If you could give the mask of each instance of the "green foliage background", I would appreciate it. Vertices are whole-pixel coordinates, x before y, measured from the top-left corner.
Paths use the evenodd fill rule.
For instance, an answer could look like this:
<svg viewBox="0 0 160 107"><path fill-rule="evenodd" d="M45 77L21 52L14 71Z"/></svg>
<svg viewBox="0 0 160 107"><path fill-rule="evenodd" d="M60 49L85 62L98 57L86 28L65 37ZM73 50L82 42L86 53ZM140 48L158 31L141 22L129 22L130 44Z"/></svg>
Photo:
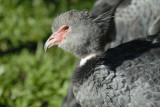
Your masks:
<svg viewBox="0 0 160 107"><path fill-rule="evenodd" d="M72 55L61 50L55 47L45 53L43 47L44 43L47 39L51 33L51 25L53 18L60 13L72 9L85 9L90 10L92 7L95 0L0 0L0 107L60 107L63 98L66 94L68 86L73 69L76 62L76 58Z"/></svg>

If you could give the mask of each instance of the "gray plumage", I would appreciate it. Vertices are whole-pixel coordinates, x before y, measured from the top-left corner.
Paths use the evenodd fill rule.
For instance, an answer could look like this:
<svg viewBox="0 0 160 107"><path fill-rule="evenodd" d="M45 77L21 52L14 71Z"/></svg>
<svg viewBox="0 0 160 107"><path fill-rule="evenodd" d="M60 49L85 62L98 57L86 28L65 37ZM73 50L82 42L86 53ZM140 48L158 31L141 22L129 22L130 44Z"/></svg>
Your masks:
<svg viewBox="0 0 160 107"><path fill-rule="evenodd" d="M82 107L160 107L160 77L159 79L160 73L159 67L160 65L159 59L160 57L160 44L154 44L148 41L139 39L125 44L123 44L115 48L111 49L100 55L95 57L90 60L82 67L77 67L72 77L73 87L74 93L76 98Z"/></svg>
<svg viewBox="0 0 160 107"><path fill-rule="evenodd" d="M115 8L125 0L97 0L97 1L94 5L91 11L91 13L97 16L108 11L112 8L115 7Z"/></svg>
<svg viewBox="0 0 160 107"><path fill-rule="evenodd" d="M118 8L116 10L115 16L116 30L117 34L116 35L116 41L112 44L111 45L115 46L122 43L132 40L136 38L141 37L148 35L152 35L157 34L159 30L159 26L156 25L160 25L160 0L130 0L130 4L129 2L127 6L125 3L126 0L124 2L124 4L120 4Z"/></svg>
<svg viewBox="0 0 160 107"><path fill-rule="evenodd" d="M141 39L137 39L106 51L104 50L105 44L105 31L99 27L105 25L100 23L104 21L107 25L110 18L106 18L106 20L102 20L104 19L99 17L97 21L96 18L92 18L90 14L85 11L80 11L72 10L62 14L56 18L53 22L52 29L54 33L59 28L58 24L63 25L67 25L71 26L71 31L67 34L65 39L58 45L61 48L73 53L82 60L89 55L94 54L94 56L89 59L83 64L76 67L74 72L72 78L73 91L77 101L81 104L82 107L134 107L138 106L145 107L160 107L160 72L159 68L160 64L159 60L160 56L160 44L153 38L159 35L149 37L145 37ZM111 14L106 14L105 13L106 17L111 17ZM73 20L66 20L71 19Z"/></svg>
<svg viewBox="0 0 160 107"><path fill-rule="evenodd" d="M98 0L95 4L91 12L96 15L102 14L103 13L107 11L111 8L116 8L115 17L115 21L116 35L114 40L112 43L108 44L107 48L112 47L114 47L122 43L132 40L136 38L141 37L148 35L153 35L157 33L158 33L160 26L160 0Z"/></svg>

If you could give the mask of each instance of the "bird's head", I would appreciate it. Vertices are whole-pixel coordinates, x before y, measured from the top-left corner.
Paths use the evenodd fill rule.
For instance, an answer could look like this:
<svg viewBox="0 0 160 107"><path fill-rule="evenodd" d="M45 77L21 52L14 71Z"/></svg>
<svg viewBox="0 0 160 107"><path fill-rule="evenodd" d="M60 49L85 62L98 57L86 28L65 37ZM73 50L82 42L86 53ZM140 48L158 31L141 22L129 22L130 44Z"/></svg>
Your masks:
<svg viewBox="0 0 160 107"><path fill-rule="evenodd" d="M111 15L110 13L106 13L101 15L97 17L92 16L88 11L85 11L72 10L65 12L56 17L53 21L52 28L52 34L48 39L45 44L45 50L46 50L56 45L61 48L67 51L74 53L76 56L80 58L85 56L85 55L99 51L102 51L104 47L104 39L105 34L107 31L106 29L108 28Z"/></svg>

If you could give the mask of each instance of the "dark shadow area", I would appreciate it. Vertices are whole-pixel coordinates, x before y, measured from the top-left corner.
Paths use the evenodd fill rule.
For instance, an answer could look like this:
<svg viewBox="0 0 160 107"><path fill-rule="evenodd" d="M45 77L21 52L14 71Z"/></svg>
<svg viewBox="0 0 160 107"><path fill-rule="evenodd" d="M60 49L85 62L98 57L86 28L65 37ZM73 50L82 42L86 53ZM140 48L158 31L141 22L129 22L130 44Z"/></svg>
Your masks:
<svg viewBox="0 0 160 107"><path fill-rule="evenodd" d="M0 51L0 57L2 57L4 55L8 54L12 54L16 53L21 52L21 50L25 48L26 49L27 49L31 52L35 52L37 45L37 43L33 42L27 42L29 43L22 44L18 47L17 48L13 48L4 52L2 51Z"/></svg>

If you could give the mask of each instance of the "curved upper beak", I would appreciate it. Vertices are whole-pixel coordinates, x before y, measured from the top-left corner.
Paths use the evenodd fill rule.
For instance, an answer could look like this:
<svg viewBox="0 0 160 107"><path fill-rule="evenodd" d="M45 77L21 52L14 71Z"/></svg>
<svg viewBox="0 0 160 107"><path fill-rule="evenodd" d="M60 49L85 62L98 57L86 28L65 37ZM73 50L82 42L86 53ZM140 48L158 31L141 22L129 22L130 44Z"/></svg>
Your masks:
<svg viewBox="0 0 160 107"><path fill-rule="evenodd" d="M63 36L67 33L60 30L56 31L58 32L55 32L49 37L44 46L45 52L50 48L53 46L58 45L60 44L65 37Z"/></svg>
<svg viewBox="0 0 160 107"><path fill-rule="evenodd" d="M53 46L58 45L58 39L57 39L55 34L52 34L48 39L45 44L44 46L45 52L50 48Z"/></svg>

